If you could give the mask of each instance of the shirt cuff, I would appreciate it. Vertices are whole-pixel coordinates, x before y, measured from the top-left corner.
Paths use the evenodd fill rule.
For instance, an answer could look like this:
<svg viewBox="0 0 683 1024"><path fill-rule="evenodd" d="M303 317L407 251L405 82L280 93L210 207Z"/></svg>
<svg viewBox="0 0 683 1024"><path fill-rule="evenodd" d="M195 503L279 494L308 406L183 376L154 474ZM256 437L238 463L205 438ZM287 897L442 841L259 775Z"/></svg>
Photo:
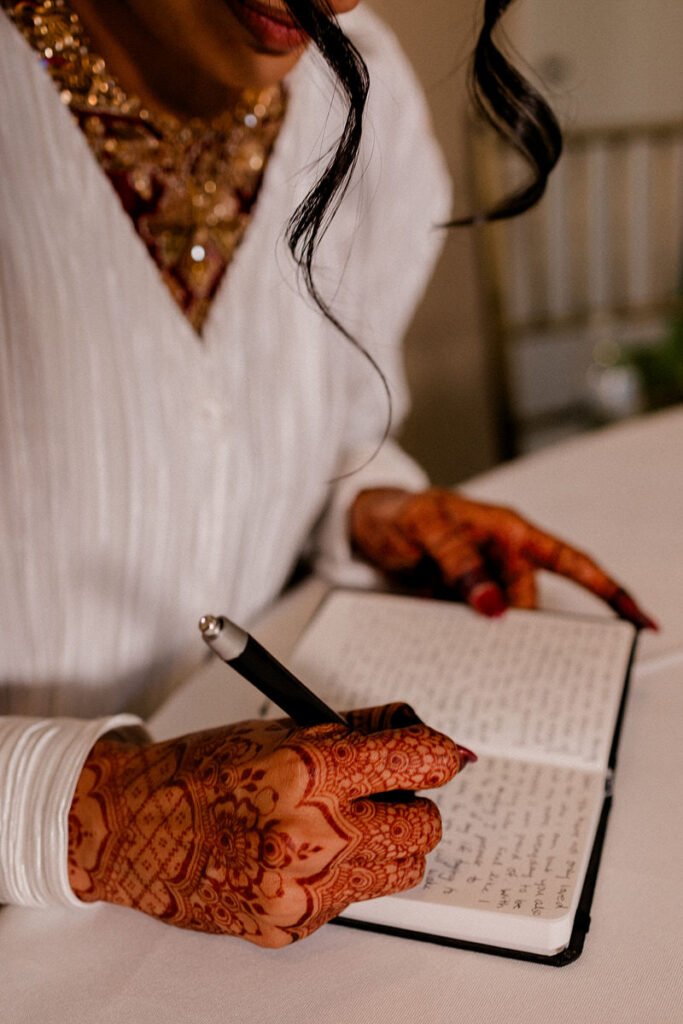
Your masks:
<svg viewBox="0 0 683 1024"><path fill-rule="evenodd" d="M0 717L0 902L31 907L67 905L83 908L88 907L72 892L68 875L68 816L78 779L89 752L100 737L112 731L132 727L142 728L141 720L134 715L122 714L90 721L66 718L39 719L16 716Z"/></svg>
<svg viewBox="0 0 683 1024"><path fill-rule="evenodd" d="M371 487L397 487L410 491L421 491L430 485L423 470L392 440L387 440L373 459L374 448L368 447L366 451L355 449L339 471L339 478L333 485L330 500L315 532L313 564L316 573L334 586L378 589L384 585L384 576L352 552L348 521L351 504L359 492ZM364 460L371 460L364 466Z"/></svg>

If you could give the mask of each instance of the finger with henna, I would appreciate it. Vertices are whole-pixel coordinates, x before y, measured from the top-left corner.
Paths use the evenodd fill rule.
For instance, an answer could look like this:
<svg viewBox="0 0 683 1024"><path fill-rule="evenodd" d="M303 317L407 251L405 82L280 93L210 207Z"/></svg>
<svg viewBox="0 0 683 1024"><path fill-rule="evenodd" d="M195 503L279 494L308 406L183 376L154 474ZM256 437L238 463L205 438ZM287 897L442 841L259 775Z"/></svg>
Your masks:
<svg viewBox="0 0 683 1024"><path fill-rule="evenodd" d="M631 596L592 559L582 552L534 527L529 527L529 536L525 546L525 552L531 561L539 567L569 578L603 600L622 617L640 628L658 629L657 623L639 607Z"/></svg>
<svg viewBox="0 0 683 1024"><path fill-rule="evenodd" d="M461 758L456 745L450 738L423 725L415 725L369 735L353 734L338 739L331 743L328 754L339 774L339 786L350 799L398 790L422 790L441 786L453 778L470 757Z"/></svg>

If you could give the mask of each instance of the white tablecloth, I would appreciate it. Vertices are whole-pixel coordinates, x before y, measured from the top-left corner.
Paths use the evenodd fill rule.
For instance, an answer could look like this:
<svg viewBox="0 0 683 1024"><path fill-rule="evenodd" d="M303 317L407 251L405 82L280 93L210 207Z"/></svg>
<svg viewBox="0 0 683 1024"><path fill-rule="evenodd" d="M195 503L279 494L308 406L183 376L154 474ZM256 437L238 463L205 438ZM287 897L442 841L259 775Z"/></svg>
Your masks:
<svg viewBox="0 0 683 1024"><path fill-rule="evenodd" d="M468 493L516 506L553 530L581 542L629 586L663 628L659 634L643 637L622 735L614 801L592 911L592 924L581 959L566 968L557 969L327 925L304 943L278 951L259 950L240 941L179 931L125 909L103 906L84 911L32 911L5 907L0 913L1 1019L12 1024L23 1022L206 1024L288 1022L471 1024L560 1024L679 1024L683 1019L681 980L683 925L680 874L682 827L681 716L683 707L683 554L680 531L683 502L683 409L601 432L504 467L471 483ZM186 685L157 716L154 726L159 737L251 713L255 696L247 684L226 685L225 667L215 661ZM262 623L257 634L284 658L322 591L321 584L313 582L281 603ZM543 604L570 610L603 610L565 581L543 581Z"/></svg>

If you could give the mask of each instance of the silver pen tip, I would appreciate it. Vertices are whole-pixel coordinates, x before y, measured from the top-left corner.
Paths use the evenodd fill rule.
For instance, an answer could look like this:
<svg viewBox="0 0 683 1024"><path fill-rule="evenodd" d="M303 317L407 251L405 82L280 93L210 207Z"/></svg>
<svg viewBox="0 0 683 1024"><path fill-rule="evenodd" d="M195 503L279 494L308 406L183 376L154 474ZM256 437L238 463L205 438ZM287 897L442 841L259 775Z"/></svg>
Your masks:
<svg viewBox="0 0 683 1024"><path fill-rule="evenodd" d="M215 616L209 615L203 615L199 621L199 628L204 638L209 639L218 635L221 629L219 620Z"/></svg>

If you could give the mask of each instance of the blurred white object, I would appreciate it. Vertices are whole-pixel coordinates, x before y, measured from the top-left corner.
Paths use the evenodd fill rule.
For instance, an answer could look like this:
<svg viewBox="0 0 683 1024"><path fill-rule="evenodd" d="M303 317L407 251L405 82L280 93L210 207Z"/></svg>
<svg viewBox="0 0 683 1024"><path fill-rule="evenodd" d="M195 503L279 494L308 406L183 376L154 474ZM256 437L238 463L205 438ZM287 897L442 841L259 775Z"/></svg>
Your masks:
<svg viewBox="0 0 683 1024"><path fill-rule="evenodd" d="M601 366L595 364L589 368L586 377L590 409L600 422L612 422L635 415L643 410L644 405L640 377L635 367L628 365Z"/></svg>

